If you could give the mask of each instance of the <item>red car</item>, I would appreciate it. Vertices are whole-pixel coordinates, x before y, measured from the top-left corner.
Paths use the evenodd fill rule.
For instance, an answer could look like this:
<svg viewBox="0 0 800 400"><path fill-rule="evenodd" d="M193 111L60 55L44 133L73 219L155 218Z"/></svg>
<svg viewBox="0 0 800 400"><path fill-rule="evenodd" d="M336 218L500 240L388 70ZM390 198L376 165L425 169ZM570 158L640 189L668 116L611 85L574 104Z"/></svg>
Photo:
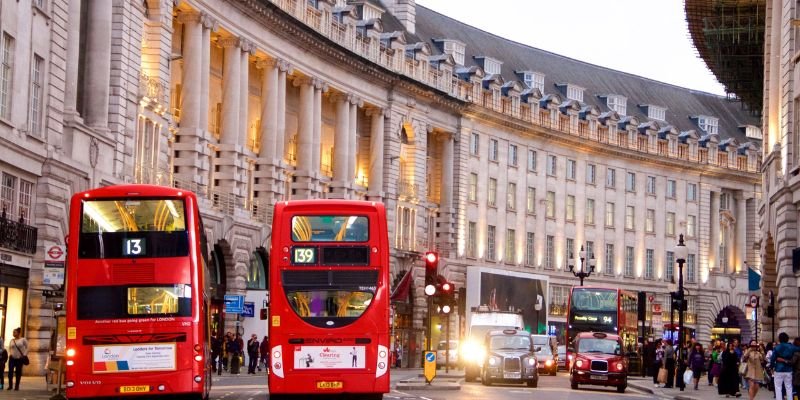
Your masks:
<svg viewBox="0 0 800 400"><path fill-rule="evenodd" d="M615 386L618 393L624 393L627 386L628 362L622 351L621 341L618 335L595 332L585 332L577 335L574 341L574 348L573 359L570 366L570 380L572 389L577 389L579 384L584 384L602 386Z"/></svg>

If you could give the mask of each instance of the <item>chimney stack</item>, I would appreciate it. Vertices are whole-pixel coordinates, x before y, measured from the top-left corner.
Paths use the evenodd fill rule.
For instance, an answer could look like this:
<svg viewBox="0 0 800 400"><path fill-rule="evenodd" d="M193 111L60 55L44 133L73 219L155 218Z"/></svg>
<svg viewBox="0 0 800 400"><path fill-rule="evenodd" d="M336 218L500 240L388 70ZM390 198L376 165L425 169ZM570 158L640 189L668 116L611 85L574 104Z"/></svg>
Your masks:
<svg viewBox="0 0 800 400"><path fill-rule="evenodd" d="M383 3L389 12L397 18L404 26L409 33L415 33L415 0L383 0Z"/></svg>

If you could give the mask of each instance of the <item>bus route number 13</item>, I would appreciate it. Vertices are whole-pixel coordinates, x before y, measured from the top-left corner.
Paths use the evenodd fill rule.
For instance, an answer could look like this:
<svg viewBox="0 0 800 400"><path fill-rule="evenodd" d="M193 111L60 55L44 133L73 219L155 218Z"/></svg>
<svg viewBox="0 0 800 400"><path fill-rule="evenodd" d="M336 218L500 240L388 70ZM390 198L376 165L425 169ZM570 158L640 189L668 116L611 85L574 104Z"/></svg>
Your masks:
<svg viewBox="0 0 800 400"><path fill-rule="evenodd" d="M124 240L123 253L126 256L139 256L145 254L145 238L132 238Z"/></svg>

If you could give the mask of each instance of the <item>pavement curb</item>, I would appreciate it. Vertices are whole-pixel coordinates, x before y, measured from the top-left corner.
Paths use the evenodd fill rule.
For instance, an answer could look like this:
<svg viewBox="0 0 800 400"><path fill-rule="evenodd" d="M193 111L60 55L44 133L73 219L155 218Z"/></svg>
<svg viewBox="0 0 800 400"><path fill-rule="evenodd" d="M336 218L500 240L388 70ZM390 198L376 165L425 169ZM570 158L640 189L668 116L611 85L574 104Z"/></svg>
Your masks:
<svg viewBox="0 0 800 400"><path fill-rule="evenodd" d="M437 381L435 378L434 381L428 384L424 381L412 380L398 382L394 387L398 390L425 390L444 391L461 390L461 380L453 381L447 381L443 380Z"/></svg>
<svg viewBox="0 0 800 400"><path fill-rule="evenodd" d="M628 382L628 386L637 390L651 394L655 394L654 390L653 389L629 380Z"/></svg>

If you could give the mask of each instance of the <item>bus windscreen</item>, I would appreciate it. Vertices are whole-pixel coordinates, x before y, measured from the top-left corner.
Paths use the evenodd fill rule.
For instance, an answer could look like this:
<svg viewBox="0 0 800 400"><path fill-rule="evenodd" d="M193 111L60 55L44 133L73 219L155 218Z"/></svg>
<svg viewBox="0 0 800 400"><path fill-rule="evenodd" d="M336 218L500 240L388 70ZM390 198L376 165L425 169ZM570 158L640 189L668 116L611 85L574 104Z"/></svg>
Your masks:
<svg viewBox="0 0 800 400"><path fill-rule="evenodd" d="M77 300L77 312L79 320L140 318L154 316L166 316L187 317L191 316L191 285L178 284L176 285L141 286L88 286L78 287Z"/></svg>
<svg viewBox="0 0 800 400"><path fill-rule="evenodd" d="M325 215L323 216L295 216L291 218L292 238L293 242L365 242L369 240L369 231L368 218L364 216L338 215Z"/></svg>

